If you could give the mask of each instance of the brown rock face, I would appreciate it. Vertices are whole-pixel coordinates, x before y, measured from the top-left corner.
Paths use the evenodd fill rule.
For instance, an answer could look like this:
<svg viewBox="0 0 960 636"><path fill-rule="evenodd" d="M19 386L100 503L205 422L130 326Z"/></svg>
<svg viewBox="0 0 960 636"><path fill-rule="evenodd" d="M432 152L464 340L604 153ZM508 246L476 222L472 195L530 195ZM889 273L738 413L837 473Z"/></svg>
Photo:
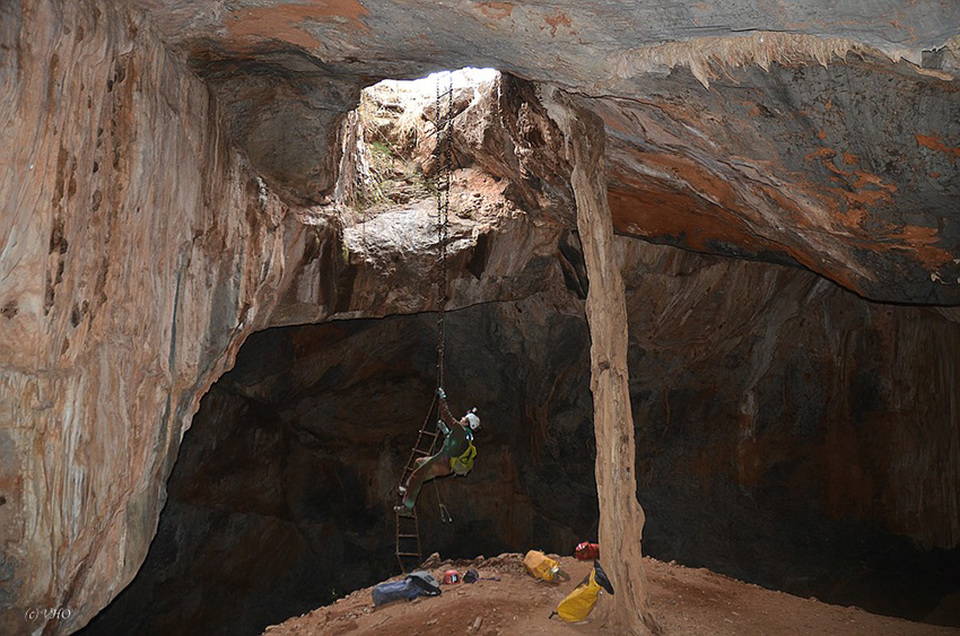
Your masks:
<svg viewBox="0 0 960 636"><path fill-rule="evenodd" d="M637 430L638 497L647 515L643 539L645 553L823 601L923 620L955 585L956 550L918 549L917 544L954 546L957 457L951 450L956 393L942 389L956 380L949 361L960 346L955 324L927 309L875 305L800 269L707 256L619 239L628 310L630 390ZM233 369L211 389L184 440L155 543L137 580L92 624L87 634L201 632L213 626L244 634L329 601L333 595L381 580L395 571L392 529L396 482L427 410L435 380L434 315L422 314L268 330L249 337ZM420 505L425 550L448 557L489 555L538 547L567 554L578 541L599 536L587 335L582 298L572 291L556 287L518 300L473 306L447 314L449 391L456 410L478 405L483 422L475 471L465 478L447 478L437 485L454 523L440 523L434 487L425 488Z"/></svg>
<svg viewBox="0 0 960 636"><path fill-rule="evenodd" d="M951 81L920 75L906 62L896 64L851 54L829 66L772 64L767 70L753 67L731 69L711 83L709 92L690 84L688 73L675 71L651 89L643 86L644 98L597 100L596 107L606 120L610 142L610 201L619 232L694 250L804 266L860 294L876 300L928 304L957 303L960 267L955 260L960 240L950 208L960 182L955 160L946 148L935 149L931 135L957 137L960 94ZM944 97L931 103L933 93Z"/></svg>
<svg viewBox="0 0 960 636"><path fill-rule="evenodd" d="M959 194L957 158L960 146L960 91L956 87L960 6L925 0L907 9L883 0L830 2L787 0L770 12L747 0L679 4L665 10L660 2L568 1L561 10L549 2L468 2L450 6L414 0L314 3L255 0L225 7L177 0L139 0L171 43L224 99L235 136L259 170L293 200L321 201L333 184L333 165L333 127L338 113L348 110L364 78L417 76L441 67L487 66L596 97L593 107L607 120L611 207L617 231L694 250L804 266L870 299L896 303L960 304L960 264L955 262L960 236L953 202Z"/></svg>
<svg viewBox="0 0 960 636"><path fill-rule="evenodd" d="M571 183L576 196L577 221L589 287L585 304L585 312L590 331L591 387L594 406L593 416L596 439L596 479L600 511L598 538L606 553L618 555L607 566L619 592L609 611L609 623L620 633L634 635L657 633L660 629L649 611L648 591L641 562L641 541L645 517L636 497L637 482L635 435L627 361L628 325L623 278L619 268L606 266L616 258L614 230L606 193L606 175L604 161L604 127L599 117L555 93L546 101L549 111L566 136L569 156L573 164Z"/></svg>
<svg viewBox="0 0 960 636"><path fill-rule="evenodd" d="M202 632L214 627L232 633L255 633L282 617L304 612L371 581L380 581L396 571L392 527L397 483L418 427L424 422L435 380L434 317L421 315L277 329L255 335L239 356L235 370L211 389L187 438L170 482L170 495L153 548L135 582L84 631L88 634ZM533 539L545 546L569 546L578 539L570 521L589 529L597 502L587 478L593 465L580 436L589 432L589 394L582 393L581 377L571 374L565 379L543 378L558 404L526 402L527 380L516 373L530 361L583 360L585 335L576 300L556 309L540 295L510 303L477 307L449 313L450 383L461 388L449 397L457 412L479 404L484 427L478 437L480 457L469 477L443 480L437 488L454 521L443 525L437 516L437 492L432 484L423 489L419 505L425 548L446 555L495 555ZM148 609L152 598L164 599L162 608ZM536 341L535 334L553 335L552 340ZM539 417L537 427L527 425L528 417Z"/></svg>
<svg viewBox="0 0 960 636"><path fill-rule="evenodd" d="M167 52L143 20L96 1L70 2L5 2L0 9L0 77L5 90L0 105L0 190L3 212L0 218L0 519L0 633L27 633L44 627L43 611L67 610L55 629L64 633L82 626L131 579L144 558L165 498L165 481L202 393L228 365L244 336L262 324L263 310L282 281L284 256L296 258L308 228L292 220L285 205L269 193L241 156L224 143L217 106L208 89Z"/></svg>

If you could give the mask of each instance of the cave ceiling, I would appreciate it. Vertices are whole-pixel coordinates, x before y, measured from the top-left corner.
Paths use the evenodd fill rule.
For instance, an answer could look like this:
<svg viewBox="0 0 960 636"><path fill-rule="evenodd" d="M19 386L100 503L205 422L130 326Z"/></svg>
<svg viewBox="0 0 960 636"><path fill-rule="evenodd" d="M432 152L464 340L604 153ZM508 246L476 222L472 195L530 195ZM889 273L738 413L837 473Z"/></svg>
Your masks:
<svg viewBox="0 0 960 636"><path fill-rule="evenodd" d="M137 0L168 42L219 95L229 132L272 186L286 198L304 204L323 203L335 183L338 159L337 122L356 105L359 89L382 78L414 78L442 68L492 67L528 80L556 85L581 95L606 121L609 196L617 232L698 251L803 266L871 300L936 305L960 305L960 84L960 5L953 1L837 0L722 0L714 2L595 1L523 2L345 0L282 2L271 0Z"/></svg>

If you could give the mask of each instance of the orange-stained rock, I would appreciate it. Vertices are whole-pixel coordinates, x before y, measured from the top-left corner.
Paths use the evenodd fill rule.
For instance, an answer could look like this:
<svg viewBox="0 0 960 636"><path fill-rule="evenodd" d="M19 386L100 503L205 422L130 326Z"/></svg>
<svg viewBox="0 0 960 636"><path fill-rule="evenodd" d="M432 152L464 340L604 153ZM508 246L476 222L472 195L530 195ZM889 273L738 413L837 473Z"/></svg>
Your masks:
<svg viewBox="0 0 960 636"><path fill-rule="evenodd" d="M959 332L957 309L909 307L870 302L801 268L701 254L619 236L611 250L626 283L630 390L637 440L637 494L648 513L643 538L647 552L795 594L920 620L951 591L950 566L960 555L955 502L960 460L954 451ZM364 129L402 150L382 172L388 202L343 213L344 251L319 257L299 273L273 315L289 326L254 334L246 342L235 367L212 388L182 446L156 540L133 586L98 617L89 633L247 631L330 601L331 595L384 579L395 566L392 511L398 478L436 386L435 317L433 242L428 203L391 201L418 193L402 180L425 154L386 131L401 116L381 103L367 112L392 111ZM420 508L424 549L450 556L487 555L536 544L564 554L585 536L598 536L594 430L583 297L587 284L577 235L567 228L573 212L550 177L571 168L566 161L548 160L563 144L522 82L508 79L483 106L503 114L504 128L527 140L516 155L500 156L509 139L493 119L463 105L453 137L463 167L454 177L446 382L454 409L479 406L484 421L475 468L468 477L440 480L439 493L455 520L439 522L435 489L427 488ZM336 297L337 320L311 326L297 323L324 319L313 297ZM321 282L311 271L336 271L335 279ZM177 613L154 606L161 596Z"/></svg>
<svg viewBox="0 0 960 636"><path fill-rule="evenodd" d="M950 130L949 135L960 135L953 123L960 108L960 90L944 79L920 75L910 64L849 56L827 65L773 64L766 69L745 66L710 82L710 91L690 86L690 75L677 69L664 79L637 87L633 99L600 99L594 103L608 124L611 208L618 232L697 251L800 265L866 297L879 301L956 305L960 297L960 229L952 220L960 169L949 149L919 134L918 130Z"/></svg>

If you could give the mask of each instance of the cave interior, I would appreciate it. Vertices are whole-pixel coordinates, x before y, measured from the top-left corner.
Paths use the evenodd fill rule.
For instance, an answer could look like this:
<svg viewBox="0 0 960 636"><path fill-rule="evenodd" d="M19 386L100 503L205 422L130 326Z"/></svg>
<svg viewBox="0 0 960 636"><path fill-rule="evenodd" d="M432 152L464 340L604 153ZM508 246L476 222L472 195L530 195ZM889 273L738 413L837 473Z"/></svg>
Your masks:
<svg viewBox="0 0 960 636"><path fill-rule="evenodd" d="M789 260L675 248L684 236L645 241L623 232L618 238L628 302L630 390L637 426L638 499L646 512L643 554L713 571L787 593L919 621L956 625L951 603L960 590L960 550L928 546L895 530L883 508L891 497L887 464L903 460L884 446L896 435L875 423L914 399L935 419L945 402L930 399L923 383L945 381L922 360L896 358L897 340L915 337L919 349L943 347L943 335L957 330L932 308L870 301ZM326 321L273 327L249 335L231 368L208 390L180 448L157 533L137 578L85 628L84 634L197 632L252 633L396 574L393 510L398 481L425 413L429 419L437 380L437 311L375 309L373 318L352 310ZM597 540L598 519L588 331L583 305L589 285L576 232L569 228L572 196L551 191L551 178L491 169L490 136L516 151L518 134L550 148L535 127L507 126L473 140L471 130L505 124L485 118L490 94L522 113L531 89L523 80L466 68L459 73L452 212L457 228L450 242L473 236L466 249L451 249L449 277L485 280L496 252L526 249L507 226L486 224L507 211L556 221L549 258L534 254L501 272L511 280L490 300L451 299L453 309L445 313L445 387L458 414L476 405L483 419L477 464L469 475L428 481L418 505L423 552L468 559L536 548L567 555L581 540ZM429 135L420 129L434 118L433 87L446 82L433 76L413 82L384 82L366 92L344 126L345 147L336 210L344 225L344 262L375 263L410 294L437 294L435 263L416 271L435 248L435 184L431 183ZM404 264L403 232L422 233L417 260ZM376 283L351 270L338 276L381 296ZM453 519L441 519L441 503Z"/></svg>
<svg viewBox="0 0 960 636"><path fill-rule="evenodd" d="M439 309L445 318L443 385L455 414L476 406L483 422L474 470L427 484L418 505L423 553L462 559L539 549L564 555L601 532L598 450L591 349L598 333L586 307L607 274L623 279L626 350L643 554L796 595L935 625L960 627L960 4L941 0L783 0L518 2L390 0L4 0L0 7L0 168L0 632L58 634L251 634L397 574L394 529L398 481L437 390ZM614 233L601 267L587 268L593 244L580 229L584 146L597 152L589 182ZM455 85L447 103L453 128L438 133L440 79ZM438 233L436 210L444 174L450 177L448 228Z"/></svg>

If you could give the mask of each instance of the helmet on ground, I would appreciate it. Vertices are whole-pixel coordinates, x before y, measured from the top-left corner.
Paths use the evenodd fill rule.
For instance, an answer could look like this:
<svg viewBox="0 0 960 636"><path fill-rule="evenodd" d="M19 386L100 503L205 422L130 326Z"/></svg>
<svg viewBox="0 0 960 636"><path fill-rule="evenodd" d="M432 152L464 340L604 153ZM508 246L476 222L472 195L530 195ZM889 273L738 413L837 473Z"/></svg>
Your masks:
<svg viewBox="0 0 960 636"><path fill-rule="evenodd" d="M470 429L474 431L479 429L481 425L480 422L480 418L475 414L476 409L474 408L465 415L466 420L467 419Z"/></svg>
<svg viewBox="0 0 960 636"><path fill-rule="evenodd" d="M459 573L455 570L448 570L444 573L443 580L443 584L454 584L459 583L460 579Z"/></svg>

